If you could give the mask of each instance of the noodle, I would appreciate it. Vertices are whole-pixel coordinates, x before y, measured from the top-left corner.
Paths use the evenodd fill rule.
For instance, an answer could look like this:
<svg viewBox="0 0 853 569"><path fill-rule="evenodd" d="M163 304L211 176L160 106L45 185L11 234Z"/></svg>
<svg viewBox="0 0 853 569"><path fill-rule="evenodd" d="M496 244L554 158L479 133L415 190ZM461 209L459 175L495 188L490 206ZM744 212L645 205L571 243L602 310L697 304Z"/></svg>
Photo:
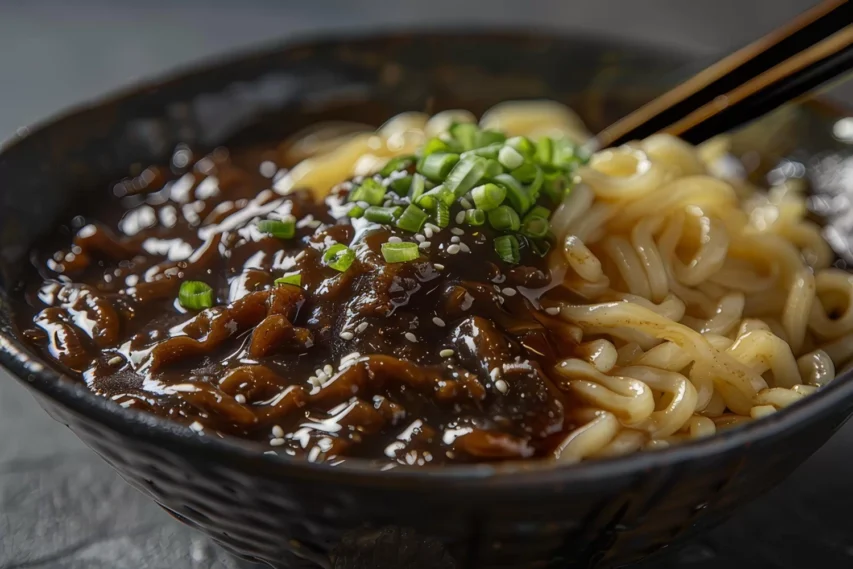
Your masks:
<svg viewBox="0 0 853 569"><path fill-rule="evenodd" d="M549 255L551 271L566 294L539 298L543 305L555 310L568 328L542 322L573 349L573 356L559 361L550 376L568 394L575 426L553 453L557 460L568 462L667 447L672 443L713 436L717 431L772 414L802 399L833 379L837 370L853 359L853 275L831 268L832 252L815 224L805 219L805 196L793 185L762 190L739 180L714 176L736 174L740 165L732 166L725 139L715 139L699 149L669 135L658 134L640 142L597 152L580 172L580 181L550 218L558 244ZM343 179L377 170L389 157L411 152L428 137L442 134L455 122L472 122L475 117L464 111L446 111L431 117L411 112L394 118L375 133L348 133L344 142L301 162L277 183L277 191L285 193L298 185L313 187L321 196ZM514 135L561 135L580 142L589 136L572 111L551 102L512 102L498 105L484 115L480 125Z"/></svg>

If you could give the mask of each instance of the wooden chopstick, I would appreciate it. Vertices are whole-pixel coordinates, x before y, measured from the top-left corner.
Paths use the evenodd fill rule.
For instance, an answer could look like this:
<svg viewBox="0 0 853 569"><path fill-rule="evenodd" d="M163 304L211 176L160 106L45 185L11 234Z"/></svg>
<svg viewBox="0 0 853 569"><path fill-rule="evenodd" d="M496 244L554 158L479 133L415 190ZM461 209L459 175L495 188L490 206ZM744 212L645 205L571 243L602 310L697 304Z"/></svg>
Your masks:
<svg viewBox="0 0 853 569"><path fill-rule="evenodd" d="M629 140L645 137L683 119L698 109L727 94L741 85L809 49L853 22L853 5L846 0L826 0L784 26L717 62L658 98L603 130L596 138L595 145L600 148L623 143Z"/></svg>

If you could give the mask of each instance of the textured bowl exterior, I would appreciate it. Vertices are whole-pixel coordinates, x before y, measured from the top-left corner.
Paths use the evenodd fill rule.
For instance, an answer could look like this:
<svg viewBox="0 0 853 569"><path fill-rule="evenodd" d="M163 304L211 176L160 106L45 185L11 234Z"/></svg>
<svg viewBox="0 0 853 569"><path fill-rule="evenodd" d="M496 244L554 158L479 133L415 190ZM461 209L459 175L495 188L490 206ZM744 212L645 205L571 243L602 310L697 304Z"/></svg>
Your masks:
<svg viewBox="0 0 853 569"><path fill-rule="evenodd" d="M595 125L662 90L680 63L669 56L603 42L542 34L415 34L307 43L246 56L188 72L74 111L10 143L0 155L0 362L33 391L44 408L116 468L124 478L180 520L200 530L238 556L277 568L392 569L516 569L620 566L639 559L726 517L735 509L778 483L831 436L853 410L853 382L845 375L817 395L770 418L705 441L660 452L570 466L547 464L459 467L381 473L356 463L334 468L271 456L237 442L204 437L152 416L121 409L53 371L19 341L12 323L12 297L29 244L74 200L95 199L136 165L163 161L179 141L206 148L232 139L248 129L275 136L291 118L320 104L364 98L381 101L390 113L426 107L432 99L453 101L478 110L505 99L544 97L570 102ZM818 113L804 115L811 155L829 149L830 139ZM599 96L634 84L633 101L610 101Z"/></svg>

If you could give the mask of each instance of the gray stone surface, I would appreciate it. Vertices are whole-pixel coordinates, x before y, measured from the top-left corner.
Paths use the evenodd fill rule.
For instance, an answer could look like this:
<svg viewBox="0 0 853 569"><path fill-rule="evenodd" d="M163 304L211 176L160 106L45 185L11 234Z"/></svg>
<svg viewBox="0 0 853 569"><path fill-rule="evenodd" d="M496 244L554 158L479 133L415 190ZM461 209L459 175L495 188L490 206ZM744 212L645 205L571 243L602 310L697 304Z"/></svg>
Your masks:
<svg viewBox="0 0 853 569"><path fill-rule="evenodd" d="M432 0L428 2L352 0L298 2L269 0L149 1L136 3L101 0L0 0L0 138L69 104L147 75L202 57L302 32L354 27L426 24L441 26L461 23L539 25L625 36L707 54L747 41L813 3L802 0L608 0L588 1ZM22 388L0 370L0 569L234 569L235 565L199 535L177 523L129 486L64 428L52 421ZM852 423L783 485L744 509L727 524L663 560L646 565L650 568L748 568L833 569L853 566L853 494ZM837 97L851 101L851 87L835 92Z"/></svg>

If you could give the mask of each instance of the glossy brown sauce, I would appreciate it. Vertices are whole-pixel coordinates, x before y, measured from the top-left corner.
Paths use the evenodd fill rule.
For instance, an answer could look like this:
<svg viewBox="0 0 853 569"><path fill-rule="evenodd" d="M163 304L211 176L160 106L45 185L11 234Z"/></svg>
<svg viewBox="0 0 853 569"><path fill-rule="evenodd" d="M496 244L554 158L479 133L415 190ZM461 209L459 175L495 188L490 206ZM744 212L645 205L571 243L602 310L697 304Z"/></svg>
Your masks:
<svg viewBox="0 0 853 569"><path fill-rule="evenodd" d="M186 160L190 153L182 148L181 167L151 168L115 186L114 198L74 220L31 257L37 272L26 286L26 302L19 324L26 337L57 366L116 404L168 417L206 436L231 435L262 442L268 451L338 464L351 456L402 465L546 457L571 427L568 397L548 375L555 359L566 356L569 345L558 321L539 307L538 291L551 283L546 261L525 249L520 266L507 265L494 254L491 228L445 228L433 236L417 262L387 264L379 246L393 236L412 242L412 233L334 215L347 192L348 183L320 204L304 189L283 197L271 190L273 175L284 165L279 148L271 147L233 153L220 149L203 158ZM181 281L202 280L215 289L215 307L198 312L185 310L176 300ZM295 239L282 240L259 233L256 223L270 214L289 214L300 220ZM356 262L344 274L322 264L322 250L333 242L346 244L357 251ZM277 277L300 270L302 287L273 284ZM453 255L453 245L466 246Z"/></svg>

